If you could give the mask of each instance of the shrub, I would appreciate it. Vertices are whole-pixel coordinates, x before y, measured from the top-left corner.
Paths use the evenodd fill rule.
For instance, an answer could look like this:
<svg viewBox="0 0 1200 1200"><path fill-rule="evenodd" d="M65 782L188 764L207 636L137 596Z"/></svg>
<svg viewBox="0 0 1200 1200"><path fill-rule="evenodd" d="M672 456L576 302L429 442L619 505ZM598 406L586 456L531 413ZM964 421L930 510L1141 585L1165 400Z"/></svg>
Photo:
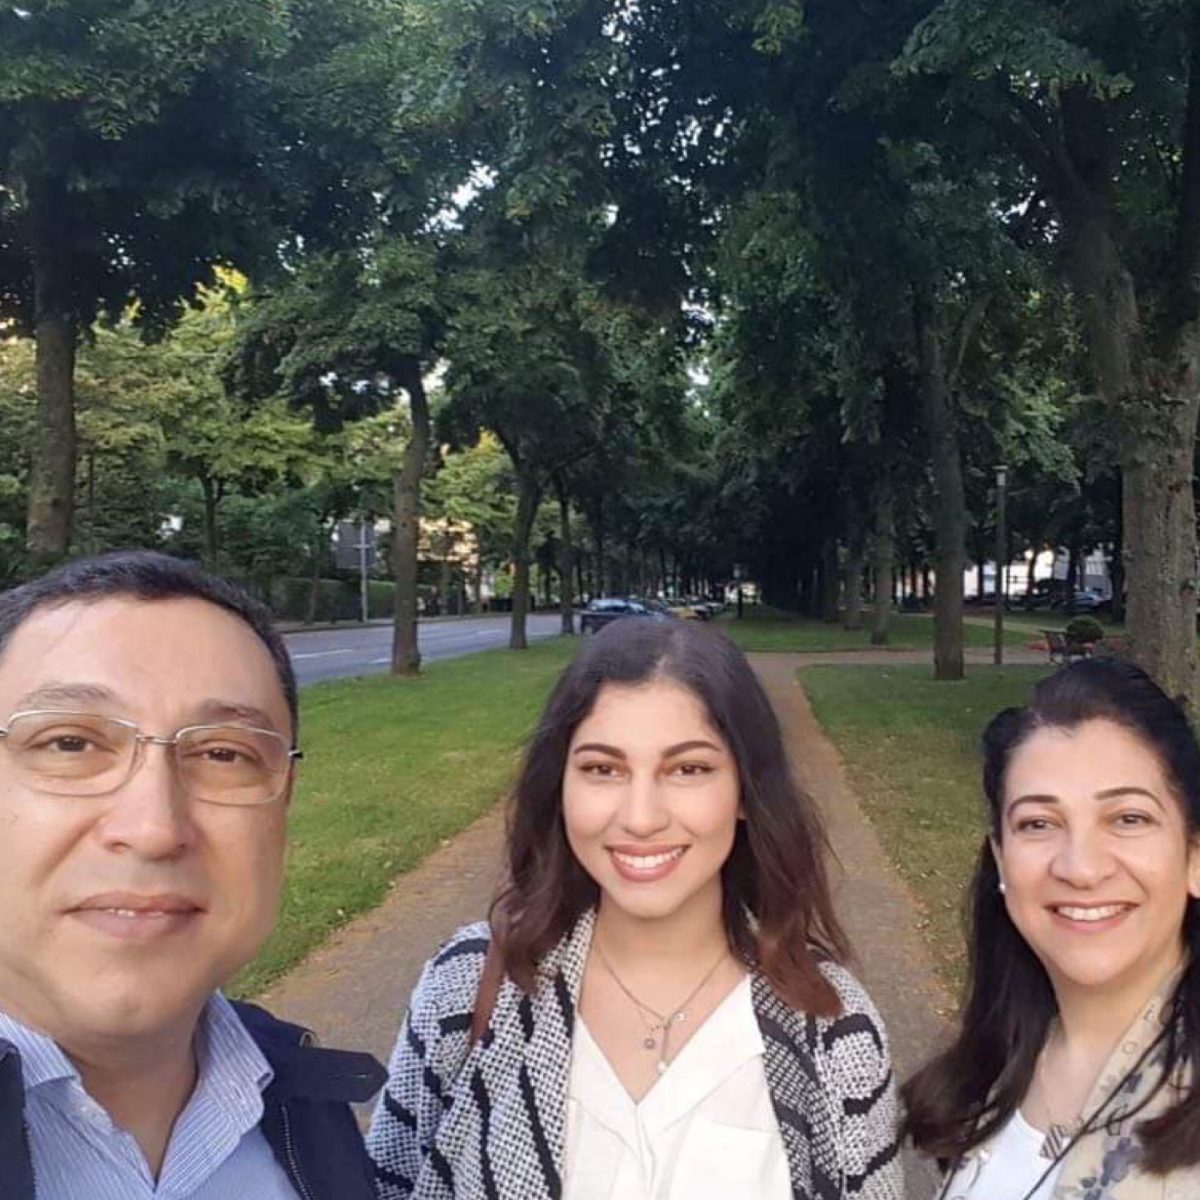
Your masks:
<svg viewBox="0 0 1200 1200"><path fill-rule="evenodd" d="M1068 639L1072 641L1084 643L1094 643L1102 640L1104 636L1104 631L1100 622L1091 616L1084 615L1075 617L1067 624L1065 632Z"/></svg>
<svg viewBox="0 0 1200 1200"><path fill-rule="evenodd" d="M317 603L313 619L320 623L358 620L360 615L359 584L357 580L335 579L321 579L318 584ZM307 618L311 584L310 580L301 578L277 578L272 581L270 604L277 618L285 620L302 621ZM391 617L394 608L395 584L388 581L368 580L370 615L374 618Z"/></svg>

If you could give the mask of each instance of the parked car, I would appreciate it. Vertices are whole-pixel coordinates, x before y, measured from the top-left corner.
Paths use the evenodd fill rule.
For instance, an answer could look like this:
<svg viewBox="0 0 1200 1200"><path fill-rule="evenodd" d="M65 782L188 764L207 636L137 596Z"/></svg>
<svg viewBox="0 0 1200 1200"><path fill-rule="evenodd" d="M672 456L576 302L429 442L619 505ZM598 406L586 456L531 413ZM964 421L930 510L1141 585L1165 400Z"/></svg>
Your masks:
<svg viewBox="0 0 1200 1200"><path fill-rule="evenodd" d="M657 601L673 616L685 620L707 619L707 612L702 616L695 606L691 601L681 599Z"/></svg>
<svg viewBox="0 0 1200 1200"><path fill-rule="evenodd" d="M1091 589L1085 590L1076 590L1070 606L1077 612L1096 612L1109 606L1111 602L1101 593ZM1069 598L1066 594L1055 599L1051 608L1065 610L1069 605Z"/></svg>
<svg viewBox="0 0 1200 1200"><path fill-rule="evenodd" d="M1065 579L1045 579L1035 580L1025 594L1017 599L1019 606L1028 611L1061 607L1071 589Z"/></svg>
<svg viewBox="0 0 1200 1200"><path fill-rule="evenodd" d="M670 614L665 608L640 599L625 597L603 597L590 600L580 616L580 629L583 634L597 632L606 625L615 620L634 616L659 620L670 619Z"/></svg>
<svg viewBox="0 0 1200 1200"><path fill-rule="evenodd" d="M650 611L659 615L688 620L695 619L696 615L689 606L672 600L664 600L652 597L634 597L636 601L642 604Z"/></svg>
<svg viewBox="0 0 1200 1200"><path fill-rule="evenodd" d="M716 616L721 611L723 606L717 602L700 596L688 597L686 603L692 607L697 617L702 620L709 620Z"/></svg>

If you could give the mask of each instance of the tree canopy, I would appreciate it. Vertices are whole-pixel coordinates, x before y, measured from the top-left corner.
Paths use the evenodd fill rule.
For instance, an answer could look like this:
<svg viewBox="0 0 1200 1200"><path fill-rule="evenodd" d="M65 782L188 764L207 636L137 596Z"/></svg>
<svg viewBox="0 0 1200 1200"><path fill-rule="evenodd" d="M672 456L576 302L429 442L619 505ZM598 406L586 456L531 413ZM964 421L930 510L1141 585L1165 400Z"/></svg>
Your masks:
<svg viewBox="0 0 1200 1200"><path fill-rule="evenodd" d="M935 609L937 676L962 674L964 581L994 556L993 476L1001 462L1010 470L1009 554L1024 559L1061 547L1074 572L1090 550L1106 554L1135 655L1176 691L1196 690L1194 449L1200 394L1200 20L1183 0L1048 4L1016 0L696 0L688 5L417 0L147 6L138 0L30 4L0 11L0 322L11 340L0 345L0 401L15 433L0 459L0 562L11 574L48 555L171 530L214 560L231 548L223 521L253 540L274 520L316 546L339 516L391 513L390 565L398 586L395 669L415 669L418 593L512 591L514 646L535 595L572 599L611 590L688 593L726 584L741 565L773 603L855 626L867 618L882 642L893 602L923 595ZM245 271L250 287L218 305L214 290L226 263ZM123 395L96 381L129 377Z"/></svg>

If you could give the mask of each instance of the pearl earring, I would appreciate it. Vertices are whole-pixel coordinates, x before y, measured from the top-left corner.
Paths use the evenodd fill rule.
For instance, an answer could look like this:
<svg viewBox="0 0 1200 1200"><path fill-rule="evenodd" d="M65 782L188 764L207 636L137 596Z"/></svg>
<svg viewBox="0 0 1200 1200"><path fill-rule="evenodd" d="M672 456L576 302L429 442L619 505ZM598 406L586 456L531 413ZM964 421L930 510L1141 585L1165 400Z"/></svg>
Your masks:
<svg viewBox="0 0 1200 1200"><path fill-rule="evenodd" d="M998 884L998 892L1002 895L1006 894L1006 885L1002 879Z"/></svg>

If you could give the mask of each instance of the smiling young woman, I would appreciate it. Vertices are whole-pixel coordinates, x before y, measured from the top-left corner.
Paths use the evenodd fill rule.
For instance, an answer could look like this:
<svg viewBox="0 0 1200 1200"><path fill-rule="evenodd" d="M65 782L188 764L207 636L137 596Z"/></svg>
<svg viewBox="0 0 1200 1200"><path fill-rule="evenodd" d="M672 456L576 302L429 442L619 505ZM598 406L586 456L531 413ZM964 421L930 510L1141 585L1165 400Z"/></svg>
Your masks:
<svg viewBox="0 0 1200 1200"><path fill-rule="evenodd" d="M486 923L463 930L426 966L392 1059L390 1080L369 1138L384 1196L591 1200L704 1200L727 1197L899 1200L903 1194L896 1140L897 1113L885 1037L869 999L842 965L846 942L833 914L824 865L825 841L813 805L793 783L774 712L744 657L727 639L690 623L629 620L615 623L587 643L558 682L528 747L514 794L507 844L508 879Z"/></svg>
<svg viewBox="0 0 1200 1200"><path fill-rule="evenodd" d="M989 836L982 849L971 896L969 993L957 1041L906 1084L907 1128L919 1150L952 1162L941 1195L955 1200L1179 1200L1200 1195L1200 749L1185 715L1139 668L1116 660L1091 660L1069 666L1037 686L1029 707L1001 712L984 733L984 788L989 804Z"/></svg>

